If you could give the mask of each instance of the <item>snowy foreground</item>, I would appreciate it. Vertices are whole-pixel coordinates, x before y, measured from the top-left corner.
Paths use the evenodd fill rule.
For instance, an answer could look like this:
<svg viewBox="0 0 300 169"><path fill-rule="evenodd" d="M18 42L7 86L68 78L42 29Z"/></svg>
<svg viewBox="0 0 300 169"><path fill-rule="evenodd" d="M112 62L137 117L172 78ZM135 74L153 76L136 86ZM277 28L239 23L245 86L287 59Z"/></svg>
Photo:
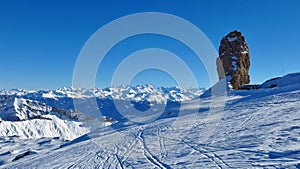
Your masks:
<svg viewBox="0 0 300 169"><path fill-rule="evenodd" d="M16 136L0 137L0 168L300 168L300 75L296 74L289 77L275 80L277 86L273 88L263 88L258 90L244 91L229 91L226 96L224 111L220 111L211 116L209 113L211 98L207 97L200 98L200 108L196 106L198 99L183 101L180 107L181 113L174 116L173 113L177 111L177 107L168 109L168 113L153 121L146 123L136 123L128 121L114 123L110 126L99 125L90 129L90 132L71 141L56 137L48 138L22 139ZM262 85L268 86L268 82ZM212 99L223 99L220 97Z"/></svg>

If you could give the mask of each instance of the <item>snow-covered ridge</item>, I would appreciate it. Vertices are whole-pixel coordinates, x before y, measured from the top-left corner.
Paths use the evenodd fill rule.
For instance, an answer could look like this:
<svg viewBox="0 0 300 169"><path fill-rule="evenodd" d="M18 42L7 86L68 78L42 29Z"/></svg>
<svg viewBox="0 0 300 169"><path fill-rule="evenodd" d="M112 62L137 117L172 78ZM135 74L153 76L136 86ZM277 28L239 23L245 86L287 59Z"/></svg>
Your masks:
<svg viewBox="0 0 300 169"><path fill-rule="evenodd" d="M21 98L11 98L7 103L6 105L0 108L0 117L4 120L17 121L21 121L29 119L40 118L44 115L49 114L52 108L44 103L43 103L36 101L29 100Z"/></svg>
<svg viewBox="0 0 300 169"><path fill-rule="evenodd" d="M66 120L61 119L54 115L45 115L43 119L35 119L23 121L17 121L13 122L9 121L2 121L0 124L0 137L16 136L22 139L32 138L41 138L45 137L50 138L58 137L69 140L75 139L75 138L80 136L89 132L89 128L81 127L81 122L72 121Z"/></svg>
<svg viewBox="0 0 300 169"><path fill-rule="evenodd" d="M21 138L25 138L60 137L64 139L73 139L83 134L87 133L90 129L80 126L82 123L75 119L81 114L73 110L65 110L50 106L43 102L26 99L18 97L1 97L0 102L0 137L6 136L17 136Z"/></svg>

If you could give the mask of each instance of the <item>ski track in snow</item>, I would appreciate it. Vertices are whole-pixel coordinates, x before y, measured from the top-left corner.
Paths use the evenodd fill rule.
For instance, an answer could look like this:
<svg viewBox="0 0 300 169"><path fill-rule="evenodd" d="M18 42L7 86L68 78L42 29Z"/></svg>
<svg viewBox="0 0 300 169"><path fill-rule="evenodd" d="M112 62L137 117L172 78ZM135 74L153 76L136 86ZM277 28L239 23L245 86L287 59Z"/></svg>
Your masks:
<svg viewBox="0 0 300 169"><path fill-rule="evenodd" d="M157 132L158 138L160 149L160 153L161 151L160 157L162 160L166 158L168 154L167 149L165 143L164 137L162 133L162 131L160 127L158 127L157 130L158 134Z"/></svg>
<svg viewBox="0 0 300 169"><path fill-rule="evenodd" d="M151 163L155 166L160 167L158 168L168 169L171 167L166 164L160 161L157 157L153 155L147 147L147 146L143 137L143 132L140 132L142 133L138 136L138 140L139 139L144 151L144 157Z"/></svg>

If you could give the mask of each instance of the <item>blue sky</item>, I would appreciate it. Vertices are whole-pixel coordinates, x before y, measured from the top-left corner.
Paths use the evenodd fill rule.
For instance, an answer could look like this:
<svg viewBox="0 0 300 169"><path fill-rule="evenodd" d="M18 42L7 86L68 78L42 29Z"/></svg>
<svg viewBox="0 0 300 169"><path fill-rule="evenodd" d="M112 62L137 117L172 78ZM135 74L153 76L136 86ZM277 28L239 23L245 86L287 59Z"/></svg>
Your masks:
<svg viewBox="0 0 300 169"><path fill-rule="evenodd" d="M36 0L18 1L2 1L0 7L0 89L22 88L29 89L48 89L71 86L74 66L78 55L82 47L91 35L104 25L117 18L130 14L140 12L161 12L173 14L183 18L194 24L205 33L217 50L221 38L232 30L238 29L243 33L250 49L251 64L250 73L252 83L260 83L269 78L293 72L300 72L300 58L298 52L300 48L300 1L295 0L285 1L267 0L261 1L257 0L211 1L202 1L198 0L190 1L167 0L159 1L137 0L83 1L66 1L62 2L58 0L40 1ZM199 85L206 87L210 85L203 65L193 60L193 54L183 45L171 39L148 35L130 38L114 47L105 59L97 77L96 84L100 87L107 87L110 83L110 78L114 69L126 54L142 48L157 47L172 51L186 61L196 75ZM133 84L150 82L156 85L174 85L174 81L167 75L158 71L147 71L141 73L134 79Z"/></svg>

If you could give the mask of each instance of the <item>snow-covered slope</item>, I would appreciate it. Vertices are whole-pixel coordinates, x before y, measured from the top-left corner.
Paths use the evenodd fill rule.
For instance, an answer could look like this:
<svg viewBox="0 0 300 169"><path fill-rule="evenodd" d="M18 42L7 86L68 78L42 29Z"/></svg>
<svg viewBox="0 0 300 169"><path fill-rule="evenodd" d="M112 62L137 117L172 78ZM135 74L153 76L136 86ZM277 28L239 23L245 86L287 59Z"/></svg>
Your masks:
<svg viewBox="0 0 300 169"><path fill-rule="evenodd" d="M72 140L80 136L89 132L89 128L81 127L81 122L66 120L61 119L54 115L46 115L45 114L44 119L36 119L21 121L17 121L13 122L9 121L2 121L2 123L0 123L0 137L19 136L17 137L25 139L32 138L30 139L47 137L50 138L59 137L68 140Z"/></svg>
<svg viewBox="0 0 300 169"><path fill-rule="evenodd" d="M281 77L275 78L268 80L261 85L263 89L264 88L268 88L279 87L290 86L299 85L300 77L300 73L292 73L294 74L289 74L285 76Z"/></svg>
<svg viewBox="0 0 300 169"><path fill-rule="evenodd" d="M224 112L220 111L211 116L208 114L212 97L201 98L200 108L196 107L197 100L184 101L181 106L181 112L179 116L165 116L149 123L135 123L128 121L114 124L109 127L101 127L68 143L59 142L60 148L53 151L36 151L40 147L35 144L31 148L27 155L13 162L9 162L24 153L11 155L12 149L0 150L0 158L5 157L2 163L4 168L300 168L300 80L293 80L285 77L286 83L274 88L263 88L258 90L244 91L229 91L226 96ZM210 137L206 141L204 134L211 129L206 127L219 121L219 125ZM220 121L215 118L221 115ZM222 99L217 96L212 99ZM16 141L14 145L21 144ZM214 105L217 107L222 105Z"/></svg>
<svg viewBox="0 0 300 169"><path fill-rule="evenodd" d="M43 118L43 115L45 115L49 114L52 108L44 103L39 102L21 98L11 98L5 105L0 108L0 116L3 120L12 121L22 121L30 119L41 118Z"/></svg>
<svg viewBox="0 0 300 169"><path fill-rule="evenodd" d="M84 134L89 132L89 128L85 127L80 127L82 123L75 120L79 114L72 116L72 110L63 110L51 107L42 102L16 97L5 97L5 99L2 99L2 104L0 110L0 117L2 120L0 123L0 136L4 137L13 136L17 136L21 138L26 138L59 137L69 140L71 140Z"/></svg>

